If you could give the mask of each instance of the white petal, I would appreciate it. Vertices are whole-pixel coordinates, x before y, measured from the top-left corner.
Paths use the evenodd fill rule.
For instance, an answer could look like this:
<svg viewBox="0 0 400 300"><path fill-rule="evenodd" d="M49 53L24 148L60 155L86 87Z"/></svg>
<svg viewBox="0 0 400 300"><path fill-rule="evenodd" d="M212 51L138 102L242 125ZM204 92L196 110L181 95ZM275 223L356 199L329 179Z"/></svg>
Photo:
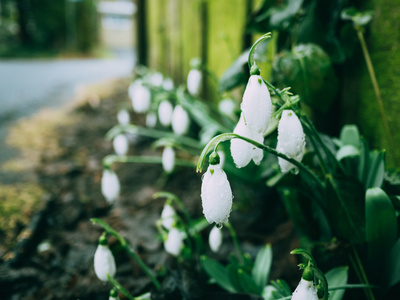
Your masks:
<svg viewBox="0 0 400 300"><path fill-rule="evenodd" d="M163 81L163 75L161 73L157 72L151 75L151 83L153 86L160 87L162 85Z"/></svg>
<svg viewBox="0 0 400 300"><path fill-rule="evenodd" d="M172 118L172 128L175 134L179 135L183 135L187 133L188 132L190 120L187 112L182 106L178 105L174 108Z"/></svg>
<svg viewBox="0 0 400 300"><path fill-rule="evenodd" d="M292 300L318 300L317 290L312 281L308 281L302 278L299 284L296 289L293 293Z"/></svg>
<svg viewBox="0 0 400 300"><path fill-rule="evenodd" d="M175 217L176 213L172 206L168 204L167 203L164 207L162 212L161 215L162 227L163 225L166 229L170 230L175 222Z"/></svg>
<svg viewBox="0 0 400 300"><path fill-rule="evenodd" d="M165 172L170 173L173 171L175 164L175 152L172 147L165 147L162 156L162 165L164 169Z"/></svg>
<svg viewBox="0 0 400 300"><path fill-rule="evenodd" d="M143 113L147 112L150 106L151 102L151 94L149 89L140 82L136 82L132 84L131 84L129 88L129 93L130 97L131 97L133 110L138 113Z"/></svg>
<svg viewBox="0 0 400 300"><path fill-rule="evenodd" d="M225 98L219 102L218 108L220 113L229 116L234 116L235 114L236 104L233 100L229 98Z"/></svg>
<svg viewBox="0 0 400 300"><path fill-rule="evenodd" d="M200 70L195 69L191 69L188 74L187 83L187 87L190 94L195 96L199 95L202 81L202 74Z"/></svg>
<svg viewBox="0 0 400 300"><path fill-rule="evenodd" d="M149 112L146 117L146 126L150 128L154 128L156 126L157 122L157 115L155 113L151 112Z"/></svg>
<svg viewBox="0 0 400 300"><path fill-rule="evenodd" d="M283 111L281 119L278 126L278 136L277 151L282 152L290 158L292 158L298 161L301 161L303 157L305 149L305 136L300 121L294 112L290 110ZM277 158L282 172L285 173L296 167L294 165L281 158Z"/></svg>
<svg viewBox="0 0 400 300"><path fill-rule="evenodd" d="M223 238L221 229L220 229L215 226L214 226L209 235L209 243L210 249L214 252L218 252L222 244L222 242Z"/></svg>
<svg viewBox="0 0 400 300"><path fill-rule="evenodd" d="M167 100L163 100L160 104L158 110L158 117L162 125L167 127L168 126L172 123L171 122L173 110L172 104L168 101Z"/></svg>
<svg viewBox="0 0 400 300"><path fill-rule="evenodd" d="M183 237L184 235L176 228L171 228L171 229L168 234L167 240L164 243L164 247L167 253L168 253L174 256L178 256L180 254L183 244Z"/></svg>
<svg viewBox="0 0 400 300"><path fill-rule="evenodd" d="M114 150L117 155L126 155L129 149L129 142L126 136L127 135L121 134L119 135L117 135L113 140L113 146Z"/></svg>
<svg viewBox="0 0 400 300"><path fill-rule="evenodd" d="M94 269L97 276L101 281L108 281L107 276L108 273L112 278L115 275L116 271L116 266L114 258L111 251L110 250L107 246L99 245L98 246L94 256Z"/></svg>
<svg viewBox="0 0 400 300"><path fill-rule="evenodd" d="M242 102L241 107L244 118L247 125L259 133L264 134L268 127L270 120L272 107L270 95L267 87L263 81L261 76L255 75L250 76L250 77L244 93Z"/></svg>
<svg viewBox="0 0 400 300"><path fill-rule="evenodd" d="M163 85L164 90L169 91L170 91L174 88L174 84L171 78L166 78L165 80L164 78Z"/></svg>
<svg viewBox="0 0 400 300"><path fill-rule="evenodd" d="M104 169L103 172L101 183L101 190L103 195L110 204L114 202L114 201L118 199L120 191L120 185L119 180L117 176L113 171L108 169Z"/></svg>
<svg viewBox="0 0 400 300"><path fill-rule="evenodd" d="M243 140L235 138L231 140L231 154L234 161L235 165L239 168L245 167L252 159L258 165L261 161L263 157L263 150L258 148L251 144ZM255 131L245 124L242 115L237 125L235 129L234 128L234 133L249 138L263 144L263 135Z"/></svg>
<svg viewBox="0 0 400 300"><path fill-rule="evenodd" d="M121 125L128 125L130 122L130 116L128 111L124 109L123 109L118 112L117 117L118 123Z"/></svg>
<svg viewBox="0 0 400 300"><path fill-rule="evenodd" d="M207 170L203 177L202 185L201 190L201 196L202 200L203 212L208 222L211 223L221 224L227 222L231 211L232 205L232 199L233 197L231 188L225 172L221 169L219 165L210 165Z"/></svg>

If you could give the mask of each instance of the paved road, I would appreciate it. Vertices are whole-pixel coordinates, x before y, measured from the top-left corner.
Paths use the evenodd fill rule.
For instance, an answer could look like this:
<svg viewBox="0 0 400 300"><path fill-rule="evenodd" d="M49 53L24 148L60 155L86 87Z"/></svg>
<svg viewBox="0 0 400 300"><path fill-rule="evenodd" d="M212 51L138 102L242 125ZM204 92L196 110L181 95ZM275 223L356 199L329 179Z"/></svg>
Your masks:
<svg viewBox="0 0 400 300"><path fill-rule="evenodd" d="M133 51L121 51L116 53L115 58L109 59L81 59L59 60L0 60L0 166L6 160L13 156L13 150L6 147L5 142L8 130L19 118L28 116L45 107L57 107L67 102L74 94L75 90L79 85L104 81L110 79L124 77L128 76L133 69L134 61Z"/></svg>

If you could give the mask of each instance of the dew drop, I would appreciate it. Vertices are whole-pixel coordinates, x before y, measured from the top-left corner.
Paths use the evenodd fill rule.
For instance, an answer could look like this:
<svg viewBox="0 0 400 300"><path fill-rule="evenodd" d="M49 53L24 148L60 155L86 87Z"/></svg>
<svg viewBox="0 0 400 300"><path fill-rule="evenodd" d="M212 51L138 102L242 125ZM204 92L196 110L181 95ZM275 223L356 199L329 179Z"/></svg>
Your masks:
<svg viewBox="0 0 400 300"><path fill-rule="evenodd" d="M214 226L218 229L221 230L223 228L223 224L222 223L218 223Z"/></svg>

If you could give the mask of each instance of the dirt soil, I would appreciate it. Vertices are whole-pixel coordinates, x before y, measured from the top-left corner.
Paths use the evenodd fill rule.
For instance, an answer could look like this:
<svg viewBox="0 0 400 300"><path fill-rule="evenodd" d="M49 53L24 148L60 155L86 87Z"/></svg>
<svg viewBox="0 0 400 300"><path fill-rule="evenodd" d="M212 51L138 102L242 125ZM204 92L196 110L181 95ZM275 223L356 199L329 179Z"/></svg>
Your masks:
<svg viewBox="0 0 400 300"><path fill-rule="evenodd" d="M71 108L63 108L60 116L55 112L48 113L47 118L40 114L22 122L18 130L27 135L12 143L22 149L21 157L7 166L14 172L31 172L37 188L43 191L35 196L40 204L25 212L29 222L16 221L17 225L8 236L8 243L1 242L0 281L0 299L107 299L111 285L100 282L95 275L93 268L93 257L102 229L89 221L92 217L101 218L127 239L132 247L151 269L166 274L159 278L163 283L162 291L151 295L155 299L259 299L255 296L219 294L223 291L215 285L208 285L206 277L198 267L178 260L166 254L155 227L164 203L162 199L153 199L153 194L159 191L172 192L182 199L191 216L197 218L202 216L200 195L201 175L195 173L194 169L182 168L167 176L159 165L131 164L119 164L114 167L122 186L120 200L112 206L108 205L100 191L103 157L114 152L111 143L104 138L105 133L117 123L116 117L118 105L129 102L127 95L128 82L123 80L114 83L108 92L88 92ZM274 256L271 279L284 278L294 285L300 276L296 266L296 258L287 254L298 245L296 235L279 201L270 201L275 195L268 191L259 192L239 185L235 188L252 200L246 209L232 212L231 220L244 250L254 257L261 246L268 242L272 243ZM137 264L122 251L118 251L118 242L114 239L108 239L116 257L117 267L116 279L134 296L152 290L151 282ZM153 140L139 136L131 146L130 154L160 155L160 151L150 147ZM206 253L223 262L234 249L228 234L224 230L224 243L219 255ZM144 123L144 117L131 113L131 121L139 125ZM45 133L31 132L27 129L34 126L49 128ZM211 226L202 233L206 239ZM39 145L33 144L33 140L39 140ZM2 202L14 200L1 198Z"/></svg>

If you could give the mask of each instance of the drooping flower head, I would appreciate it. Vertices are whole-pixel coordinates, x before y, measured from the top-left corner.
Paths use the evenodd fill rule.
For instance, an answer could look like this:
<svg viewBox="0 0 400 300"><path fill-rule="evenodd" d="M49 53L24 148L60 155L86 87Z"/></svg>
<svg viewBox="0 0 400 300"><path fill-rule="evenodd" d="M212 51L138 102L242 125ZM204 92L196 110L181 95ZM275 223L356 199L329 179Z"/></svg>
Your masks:
<svg viewBox="0 0 400 300"><path fill-rule="evenodd" d="M166 148L165 146L162 156L162 164L163 168L166 173L171 173L173 170L175 166L175 152L173 148L169 146L167 146Z"/></svg>
<svg viewBox="0 0 400 300"><path fill-rule="evenodd" d="M231 154L235 164L239 168L247 166L252 159L256 165L259 165L263 157L263 150L241 139L235 138L231 140ZM242 115L238 123L233 132L244 137L246 137L260 143L263 143L264 138L262 134L257 132L245 124L243 117Z"/></svg>
<svg viewBox="0 0 400 300"><path fill-rule="evenodd" d="M161 124L166 127L171 125L172 115L173 111L173 107L171 103L167 100L163 100L159 105L158 112L158 117Z"/></svg>
<svg viewBox="0 0 400 300"><path fill-rule="evenodd" d="M203 77L201 70L200 72L201 61L198 59L192 59L191 64L192 69L189 71L187 79L187 88L190 94L194 96L198 96L199 95Z"/></svg>
<svg viewBox="0 0 400 300"><path fill-rule="evenodd" d="M166 203L161 214L161 223L163 227L169 230L172 228L175 222L176 213L174 209L170 204Z"/></svg>
<svg viewBox="0 0 400 300"><path fill-rule="evenodd" d="M292 158L300 162L302 160L305 150L305 135L301 124L299 119L296 115L292 110L285 110L282 114L278 127L278 139L277 146L276 150L284 154L290 158ZM291 163L281 158L277 158L282 172L284 173L288 172L292 169L296 169L296 167Z"/></svg>
<svg viewBox="0 0 400 300"><path fill-rule="evenodd" d="M172 118L172 128L174 133L178 135L185 135L188 131L190 123L190 119L188 114L186 110L180 105L176 105L176 106L173 111Z"/></svg>
<svg viewBox="0 0 400 300"><path fill-rule="evenodd" d="M318 300L318 296L317 289L314 284L314 274L309 264L304 270L300 281L299 284L293 293L292 300Z"/></svg>
<svg viewBox="0 0 400 300"><path fill-rule="evenodd" d="M113 278L116 272L116 266L114 257L108 246L107 238L104 233L99 239L99 243L94 256L94 268L96 275L100 280L105 282L108 281L107 274Z"/></svg>
<svg viewBox="0 0 400 300"><path fill-rule="evenodd" d="M168 253L174 256L178 256L182 250L184 237L185 237L185 234L177 229L178 228L172 227L174 228L171 228L168 234L167 238L164 242L164 247L167 253Z"/></svg>
<svg viewBox="0 0 400 300"><path fill-rule="evenodd" d="M150 113L147 113L146 117L146 121L145 122L147 127L152 128L154 128L156 126L157 122L157 117L156 113L152 112L148 112Z"/></svg>
<svg viewBox="0 0 400 300"><path fill-rule="evenodd" d="M219 225L227 222L231 211L233 197L231 188L225 172L221 168L219 164L219 159L218 154L214 152L211 156L217 156L218 160L212 161L210 158L210 164L202 179L201 194L203 210L205 217L209 223L215 223Z"/></svg>
<svg viewBox="0 0 400 300"><path fill-rule="evenodd" d="M244 120L247 126L248 126L260 134L264 134L266 131L270 122L272 107L270 95L268 89L261 76L257 75L251 75L250 77L244 93L243 98L241 105L241 108Z"/></svg>
<svg viewBox="0 0 400 300"><path fill-rule="evenodd" d="M132 103L133 110L138 113L143 113L147 112L150 107L151 101L151 93L148 87L144 86L142 82L143 81L137 80L136 82L132 83L129 87L129 95L131 99Z"/></svg>
<svg viewBox="0 0 400 300"><path fill-rule="evenodd" d="M130 117L129 113L126 109L122 109L118 111L117 118L119 124L122 125L128 125L130 122Z"/></svg>
<svg viewBox="0 0 400 300"><path fill-rule="evenodd" d="M214 252L218 252L222 244L223 237L222 234L222 230L214 226L210 232L209 237L209 243L210 249Z"/></svg>
<svg viewBox="0 0 400 300"><path fill-rule="evenodd" d="M109 204L111 204L117 200L119 196L120 192L120 183L118 178L114 171L111 170L107 168L103 169L103 173L101 181L101 190L103 195L106 199Z"/></svg>
<svg viewBox="0 0 400 300"><path fill-rule="evenodd" d="M127 136L124 134L118 134L113 140L113 146L114 150L117 155L125 155L128 153L129 147L129 142Z"/></svg>

